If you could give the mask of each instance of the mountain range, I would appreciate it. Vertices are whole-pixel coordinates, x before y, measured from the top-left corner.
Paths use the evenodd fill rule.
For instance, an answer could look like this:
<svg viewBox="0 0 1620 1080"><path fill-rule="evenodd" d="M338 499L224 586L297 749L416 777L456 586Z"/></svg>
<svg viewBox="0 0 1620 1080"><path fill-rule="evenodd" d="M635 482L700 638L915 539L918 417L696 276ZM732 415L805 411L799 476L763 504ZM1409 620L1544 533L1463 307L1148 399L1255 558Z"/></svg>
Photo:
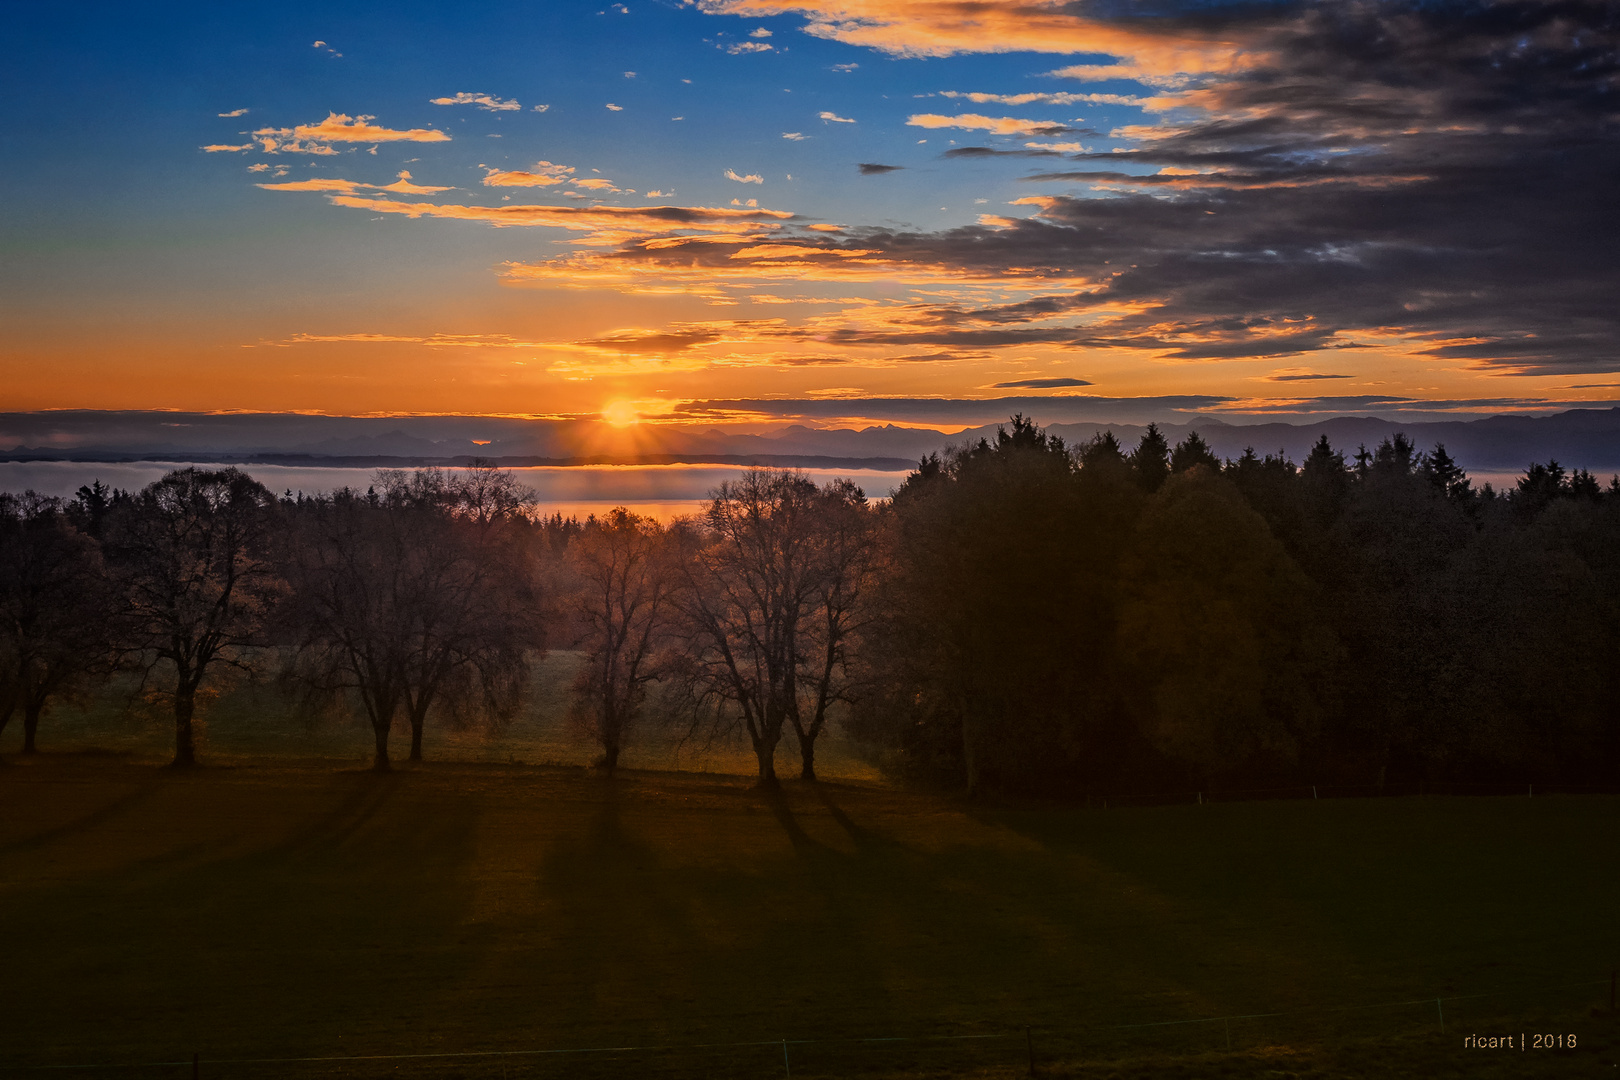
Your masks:
<svg viewBox="0 0 1620 1080"><path fill-rule="evenodd" d="M994 435L997 424L952 432L888 424L857 429L792 426L754 433L645 423L623 429L595 420L542 420L495 416L414 416L358 417L272 413L207 413L66 411L0 414L0 461L155 461L383 467L459 465L481 456L505 466L674 463L903 470L927 454ZM1603 475L1620 472L1620 408L1571 410L1546 416L1503 415L1441 422L1399 422L1369 417L1338 417L1307 424L1234 424L1202 416L1159 425L1172 444L1196 430L1222 458L1237 457L1248 448L1300 461L1322 435L1347 456L1403 432L1423 450L1440 443L1470 472L1508 472L1548 459ZM1146 425L1097 422L1049 424L1047 430L1074 446L1110 429L1128 450L1140 439Z"/></svg>

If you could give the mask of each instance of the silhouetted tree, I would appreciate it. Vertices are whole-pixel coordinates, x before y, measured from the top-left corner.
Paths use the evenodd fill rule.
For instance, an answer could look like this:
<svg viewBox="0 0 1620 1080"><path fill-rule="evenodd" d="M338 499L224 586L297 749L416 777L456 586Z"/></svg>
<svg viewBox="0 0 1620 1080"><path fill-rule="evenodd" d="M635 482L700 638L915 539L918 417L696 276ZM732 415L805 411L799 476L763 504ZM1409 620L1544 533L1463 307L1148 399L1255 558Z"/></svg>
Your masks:
<svg viewBox="0 0 1620 1080"><path fill-rule="evenodd" d="M1095 476L1102 473L1116 473L1123 474L1128 468L1128 463L1117 439L1111 431L1103 431L1077 450L1078 464L1083 471L1088 470ZM1061 450L1061 439L1058 446Z"/></svg>
<svg viewBox="0 0 1620 1080"><path fill-rule="evenodd" d="M23 718L23 753L35 753L38 725L51 700L74 691L92 674L110 670L113 597L106 578L98 544L70 523L58 500L27 492L23 496L0 495L0 666L0 731L19 708Z"/></svg>
<svg viewBox="0 0 1620 1080"><path fill-rule="evenodd" d="M1195 466L1202 465L1213 471L1219 471L1222 464L1199 433L1191 430L1185 439L1175 447L1170 456L1170 467L1172 472L1178 473L1186 471Z"/></svg>
<svg viewBox="0 0 1620 1080"><path fill-rule="evenodd" d="M1096 716L1107 709L1096 677L1107 662L1112 620L1114 537L1123 538L1132 505L1142 497L1115 440L1106 432L1083 448L1078 477L1066 446L1019 416L1008 431L953 452L934 477L912 474L893 499L897 530L891 624L885 627L878 661L901 683L875 699L907 728L890 736L900 752L950 770L969 790L1040 783L1073 761ZM879 731L882 723L863 709L862 730Z"/></svg>
<svg viewBox="0 0 1620 1080"><path fill-rule="evenodd" d="M1130 456L1129 461L1137 483L1145 492L1152 493L1160 487L1171 472L1171 460L1169 444L1155 423L1150 423L1135 450Z"/></svg>
<svg viewBox="0 0 1620 1080"><path fill-rule="evenodd" d="M814 523L815 585L803 640L801 671L798 681L806 701L788 715L798 741L801 763L801 779L815 781L815 743L825 729L831 705L851 701L852 681L850 677L852 653L863 632L874 620L874 593L880 566L877 525L863 491L850 480L834 480L821 489Z"/></svg>
<svg viewBox="0 0 1620 1080"><path fill-rule="evenodd" d="M864 513L864 496L853 486L834 484L822 490L800 473L754 469L742 479L719 486L685 563L686 581L680 601L693 651L693 671L702 689L734 712L756 753L761 787L777 785L774 755L786 725L800 737L803 776L814 780L814 744L825 723L827 706L840 696L838 685L863 584L857 579L865 563L851 514Z"/></svg>
<svg viewBox="0 0 1620 1080"><path fill-rule="evenodd" d="M252 653L267 644L266 622L283 589L272 544L276 501L265 487L237 469L209 470L194 467L172 472L140 491L108 524L108 554L127 605L128 640L148 671L166 663L172 674L170 693L176 725L176 767L192 766L196 759L193 725L197 693L217 664L245 669Z"/></svg>
<svg viewBox="0 0 1620 1080"><path fill-rule="evenodd" d="M1333 449L1326 435L1321 435L1300 469L1300 477L1304 501L1316 523L1323 527L1331 526L1343 512L1350 494L1352 474L1342 453Z"/></svg>
<svg viewBox="0 0 1620 1080"><path fill-rule="evenodd" d="M1474 494L1471 483L1464 470L1450 457L1442 443L1436 443L1434 450L1423 456L1422 473L1428 478L1429 482L1454 502L1465 505L1473 502Z"/></svg>
<svg viewBox="0 0 1620 1080"><path fill-rule="evenodd" d="M1331 634L1312 617L1316 590L1230 480L1202 467L1176 474L1144 508L1124 562L1119 637L1135 712L1150 744L1186 768L1206 789L1220 777L1264 765L1275 771L1293 764L1318 727L1325 710L1335 658Z"/></svg>
<svg viewBox="0 0 1620 1080"><path fill-rule="evenodd" d="M665 653L675 611L672 594L679 578L673 543L658 522L620 508L588 523L568 548L570 564L579 584L574 605L586 629L583 644L587 656L574 686L578 695L573 717L603 750L598 765L612 775L622 750L641 718L649 686L668 674L670 659Z"/></svg>
<svg viewBox="0 0 1620 1080"><path fill-rule="evenodd" d="M328 694L350 691L358 698L375 735L374 769L390 769L389 734L396 717L404 716L411 729L410 760L421 760L424 727L429 711L441 705L455 713L481 712L499 718L512 715L522 699L530 650L542 646L538 608L521 548L521 499L487 496L504 485L486 476L448 477L436 470L382 472L366 495L347 488L300 504L290 572L296 598L287 618L298 642L296 674L313 689Z"/></svg>
<svg viewBox="0 0 1620 1080"><path fill-rule="evenodd" d="M1464 639L1457 631L1462 595L1448 577L1455 559L1475 534L1465 510L1453 503L1423 475L1421 455L1400 432L1363 457L1347 508L1335 526L1335 539L1346 562L1329 597L1338 633L1348 653L1345 720L1355 729L1348 737L1373 770L1373 778L1382 785L1391 768L1404 769L1438 752L1449 737L1443 728L1467 679Z"/></svg>

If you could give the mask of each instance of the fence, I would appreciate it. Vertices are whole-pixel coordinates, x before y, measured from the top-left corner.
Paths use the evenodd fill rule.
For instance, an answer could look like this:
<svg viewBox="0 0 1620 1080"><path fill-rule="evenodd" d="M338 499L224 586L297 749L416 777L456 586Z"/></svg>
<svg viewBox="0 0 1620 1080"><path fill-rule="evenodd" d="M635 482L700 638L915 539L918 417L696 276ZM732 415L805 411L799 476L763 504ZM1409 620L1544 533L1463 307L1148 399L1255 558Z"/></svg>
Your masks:
<svg viewBox="0 0 1620 1080"><path fill-rule="evenodd" d="M1463 1043L1470 1022L1496 1025L1484 1033L1518 1038L1543 1031L1559 1039L1553 1050L1575 1052L1584 1037L1589 1058L1605 1036L1593 1039L1589 1021L1604 1020L1611 1045L1617 1029L1615 971L1606 978L1544 986L1426 997L1376 1003L1083 1026L1000 1026L999 1030L951 1034L759 1038L734 1041L629 1043L622 1045L355 1055L320 1055L205 1058L202 1054L162 1061L19 1065L0 1063L0 1075L142 1075L232 1077L252 1075L363 1076L457 1069L455 1075L479 1077L625 1075L785 1077L890 1072L923 1066L969 1071L997 1065L1001 1074L1024 1073L1034 1077L1050 1062L1072 1067L1086 1062L1147 1055L1159 1057L1231 1052L1290 1041L1319 1044L1377 1036L1443 1035ZM1466 1004L1513 998L1534 999L1534 1005L1512 1014L1470 1011ZM1404 1009L1405 1023L1355 1024L1353 1020ZM1606 989L1608 1008L1592 1007L1586 1018L1571 1010L1577 992L1585 1008ZM1499 1028L1506 1018L1540 1027ZM1576 1035L1577 1046L1563 1047L1566 1035ZM939 1062L940 1051L950 1051L950 1062Z"/></svg>
<svg viewBox="0 0 1620 1080"><path fill-rule="evenodd" d="M1267 788L1141 793L1116 793L1088 796L1087 805L1102 808L1280 800L1316 800L1357 798L1447 796L1526 797L1561 795L1620 795L1620 787L1591 785L1545 784L1510 782L1469 782L1419 781L1373 785L1297 785Z"/></svg>

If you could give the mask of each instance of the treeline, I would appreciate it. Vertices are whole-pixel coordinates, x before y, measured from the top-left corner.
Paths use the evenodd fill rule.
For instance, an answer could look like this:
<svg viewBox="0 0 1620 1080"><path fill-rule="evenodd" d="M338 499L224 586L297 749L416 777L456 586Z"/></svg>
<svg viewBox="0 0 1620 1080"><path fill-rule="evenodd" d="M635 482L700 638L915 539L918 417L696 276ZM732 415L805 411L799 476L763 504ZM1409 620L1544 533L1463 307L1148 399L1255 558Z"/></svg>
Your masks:
<svg viewBox="0 0 1620 1080"><path fill-rule="evenodd" d="M173 709L177 765L194 762L193 715L213 684L237 670L276 680L301 710L363 715L375 734L375 767L386 770L396 725L418 759L428 723L504 722L522 708L531 666L549 645L582 652L570 718L599 745L606 770L649 723L746 738L764 784L775 784L777 750L789 741L803 777L814 779L817 741L836 722L898 777L938 786L1076 797L1163 788L1430 780L1613 784L1620 754L1620 483L1538 463L1507 493L1475 487L1439 445L1424 452L1400 436L1347 458L1322 439L1303 464L1252 453L1221 463L1196 434L1172 448L1154 427L1128 453L1109 433L1074 449L1017 416L995 438L924 459L889 502L873 504L847 480L819 486L796 473L759 469L716 490L704 514L665 525L621 510L585 521L540 516L512 475L484 464L462 472L380 472L369 490L279 498L237 470L179 470L136 494L86 486L74 500L0 495L0 729L18 715L29 752L49 704L131 669Z"/></svg>

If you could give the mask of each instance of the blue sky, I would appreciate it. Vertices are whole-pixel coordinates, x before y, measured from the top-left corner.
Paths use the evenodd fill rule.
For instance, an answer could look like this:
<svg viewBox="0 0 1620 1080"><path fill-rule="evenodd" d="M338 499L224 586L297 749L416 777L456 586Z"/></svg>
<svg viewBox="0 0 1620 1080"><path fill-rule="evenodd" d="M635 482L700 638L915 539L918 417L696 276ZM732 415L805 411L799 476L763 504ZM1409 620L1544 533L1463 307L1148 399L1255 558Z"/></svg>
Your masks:
<svg viewBox="0 0 1620 1080"><path fill-rule="evenodd" d="M36 7L10 15L22 44L3 77L15 107L0 137L5 189L1 362L12 409L80 407L499 413L672 419L706 400L784 402L724 421L884 419L883 399L993 397L1022 382L1044 393L1153 398L1217 395L1235 415L1413 411L1538 410L1614 399L1613 255L1589 248L1614 211L1570 208L1545 187L1545 161L1560 160L1578 191L1601 182L1616 146L1602 103L1613 78L1613 29L1597 4L1550 29L1543 4L1363 5L1336 22L1312 6L1163 9L1146 18L1095 5L1016 0L979 9L947 0L675 0L626 4L163 6ZM1530 51L1537 63L1489 76L1491 59ZM794 405L831 399L852 403L842 418ZM562 208L524 221L494 214L503 207ZM675 207L681 220L638 217L644 207Z"/></svg>

